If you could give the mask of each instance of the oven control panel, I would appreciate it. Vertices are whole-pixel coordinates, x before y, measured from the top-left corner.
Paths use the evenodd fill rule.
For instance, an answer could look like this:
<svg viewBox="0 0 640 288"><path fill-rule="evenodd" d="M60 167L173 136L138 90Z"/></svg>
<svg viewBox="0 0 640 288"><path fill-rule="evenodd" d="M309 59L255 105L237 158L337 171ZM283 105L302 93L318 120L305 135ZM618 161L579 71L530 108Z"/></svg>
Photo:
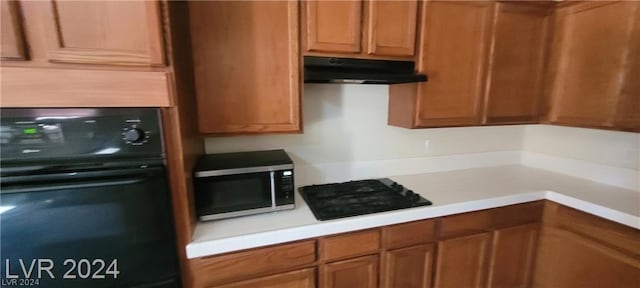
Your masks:
<svg viewBox="0 0 640 288"><path fill-rule="evenodd" d="M160 116L157 109L149 108L107 108L95 109L91 108L45 109L5 109L0 110L2 114L0 129L0 146L4 161L31 159L67 158L95 156L99 157L162 156L162 140L160 128Z"/></svg>

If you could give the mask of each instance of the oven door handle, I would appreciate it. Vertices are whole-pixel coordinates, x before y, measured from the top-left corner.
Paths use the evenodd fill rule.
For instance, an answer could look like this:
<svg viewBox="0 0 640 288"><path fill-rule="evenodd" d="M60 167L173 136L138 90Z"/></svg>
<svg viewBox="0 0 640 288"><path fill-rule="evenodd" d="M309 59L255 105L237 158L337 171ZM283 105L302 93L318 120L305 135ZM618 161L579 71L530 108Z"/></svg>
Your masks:
<svg viewBox="0 0 640 288"><path fill-rule="evenodd" d="M132 168L126 169L103 170L93 171L67 172L61 173L55 173L32 175L25 175L0 177L3 186L8 185L33 185L42 183L79 182L84 182L99 179L129 178L138 177L145 175L161 174L165 169L161 167Z"/></svg>
<svg viewBox="0 0 640 288"><path fill-rule="evenodd" d="M36 185L21 185L14 187L3 187L1 192L2 194L13 193L36 192L49 191L54 190L73 189L77 189L99 187L112 186L127 185L139 183L145 181L150 177L141 177L139 178L121 179L107 180L93 181L89 181L78 183L69 182L52 184L53 183L40 183Z"/></svg>

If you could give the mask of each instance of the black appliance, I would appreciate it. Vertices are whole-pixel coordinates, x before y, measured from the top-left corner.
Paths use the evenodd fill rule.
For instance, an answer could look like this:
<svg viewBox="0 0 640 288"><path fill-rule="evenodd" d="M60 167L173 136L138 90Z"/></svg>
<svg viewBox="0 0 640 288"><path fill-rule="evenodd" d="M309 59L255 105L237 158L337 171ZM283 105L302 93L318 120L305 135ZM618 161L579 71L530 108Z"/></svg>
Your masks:
<svg viewBox="0 0 640 288"><path fill-rule="evenodd" d="M343 83L366 84L393 84L417 82L424 82L428 80L426 74L420 74L415 72L415 62L407 61L375 60L326 57L304 56L304 83Z"/></svg>
<svg viewBox="0 0 640 288"><path fill-rule="evenodd" d="M300 187L298 190L309 206L317 220L328 220L374 213L408 208L422 206L433 205L430 201L422 197L418 194L387 178L377 179L353 181L341 183L335 183Z"/></svg>
<svg viewBox="0 0 640 288"><path fill-rule="evenodd" d="M165 168L159 110L147 108L111 108L107 109L1 109L0 130L0 237L3 285L37 282L39 287L180 287L174 227ZM48 271L40 271L40 266L51 267Z"/></svg>
<svg viewBox="0 0 640 288"><path fill-rule="evenodd" d="M295 208L294 197L294 177L293 162L284 150L270 150L268 151L258 151L214 154L204 155L196 165L194 175L194 188L196 209L198 217L202 220L214 220L289 209Z"/></svg>

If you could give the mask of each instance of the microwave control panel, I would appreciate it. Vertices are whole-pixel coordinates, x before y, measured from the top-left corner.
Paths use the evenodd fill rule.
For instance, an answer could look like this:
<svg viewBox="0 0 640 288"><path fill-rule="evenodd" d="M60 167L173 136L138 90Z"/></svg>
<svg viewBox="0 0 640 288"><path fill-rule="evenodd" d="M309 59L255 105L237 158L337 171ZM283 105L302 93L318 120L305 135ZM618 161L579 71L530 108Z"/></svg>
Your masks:
<svg viewBox="0 0 640 288"><path fill-rule="evenodd" d="M277 205L281 205L292 204L294 203L294 187L293 170L283 170L278 172L281 180L281 186L280 184L282 194L278 197L277 201Z"/></svg>

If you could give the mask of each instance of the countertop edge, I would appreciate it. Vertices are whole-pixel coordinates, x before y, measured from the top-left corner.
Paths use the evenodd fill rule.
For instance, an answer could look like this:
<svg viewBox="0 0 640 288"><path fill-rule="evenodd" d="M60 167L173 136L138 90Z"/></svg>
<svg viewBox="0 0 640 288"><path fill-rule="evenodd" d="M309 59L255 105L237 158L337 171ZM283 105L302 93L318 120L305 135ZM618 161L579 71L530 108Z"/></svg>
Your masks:
<svg viewBox="0 0 640 288"><path fill-rule="evenodd" d="M548 200L640 230L640 217L635 216L610 208L552 191L538 191L463 202L453 204L431 207L433 206L386 212L336 220L308 225L287 228L207 241L189 243L186 247L187 258L190 259L278 244L311 238L384 226L451 215L541 200Z"/></svg>

